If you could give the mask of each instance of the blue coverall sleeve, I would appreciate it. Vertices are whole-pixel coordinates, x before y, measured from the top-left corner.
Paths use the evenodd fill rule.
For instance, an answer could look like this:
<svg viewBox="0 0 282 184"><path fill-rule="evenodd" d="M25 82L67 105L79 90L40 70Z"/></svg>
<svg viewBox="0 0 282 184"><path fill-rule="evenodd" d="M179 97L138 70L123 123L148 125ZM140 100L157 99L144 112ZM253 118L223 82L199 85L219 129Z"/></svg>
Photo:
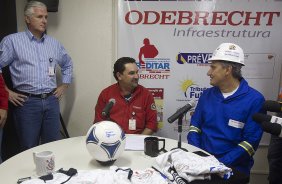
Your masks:
<svg viewBox="0 0 282 184"><path fill-rule="evenodd" d="M191 121L187 138L188 143L197 147L200 148L201 142L200 138L201 130L202 115L201 114L201 98L200 98L197 105L195 110L191 118Z"/></svg>
<svg viewBox="0 0 282 184"><path fill-rule="evenodd" d="M247 120L244 127L242 138L242 142L238 144L238 146L231 150L222 157L217 159L222 162L228 165L237 165L235 164L243 161L252 157L258 147L260 141L262 136L263 131L259 124L252 120L252 118L253 114L258 112L265 113L262 109L262 105L265 101L263 97L253 102L249 112Z"/></svg>

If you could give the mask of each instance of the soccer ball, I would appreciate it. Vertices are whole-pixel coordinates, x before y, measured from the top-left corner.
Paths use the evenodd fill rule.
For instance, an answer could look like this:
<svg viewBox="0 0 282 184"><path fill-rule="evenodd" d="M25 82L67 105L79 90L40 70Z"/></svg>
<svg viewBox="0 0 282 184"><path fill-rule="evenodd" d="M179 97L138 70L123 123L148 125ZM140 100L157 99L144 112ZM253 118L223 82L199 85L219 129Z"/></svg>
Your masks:
<svg viewBox="0 0 282 184"><path fill-rule="evenodd" d="M90 127L86 136L86 146L88 151L92 156L95 159L101 164L104 165L110 165L121 155L124 150L125 146L125 138L126 140L125 134L119 125L111 121L102 121L97 123L96 123Z"/></svg>

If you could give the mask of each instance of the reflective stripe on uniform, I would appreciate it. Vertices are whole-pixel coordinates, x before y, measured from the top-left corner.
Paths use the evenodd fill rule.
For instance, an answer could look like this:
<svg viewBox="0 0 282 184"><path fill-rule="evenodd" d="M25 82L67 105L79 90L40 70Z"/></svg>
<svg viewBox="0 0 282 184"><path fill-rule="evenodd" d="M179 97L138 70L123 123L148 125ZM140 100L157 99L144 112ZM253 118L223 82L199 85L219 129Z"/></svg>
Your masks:
<svg viewBox="0 0 282 184"><path fill-rule="evenodd" d="M201 133L201 130L198 128L194 126L190 126L188 131L189 133L192 132Z"/></svg>
<svg viewBox="0 0 282 184"><path fill-rule="evenodd" d="M238 144L240 146L247 151L250 156L254 155L255 152L251 144L246 141L242 141L242 142Z"/></svg>

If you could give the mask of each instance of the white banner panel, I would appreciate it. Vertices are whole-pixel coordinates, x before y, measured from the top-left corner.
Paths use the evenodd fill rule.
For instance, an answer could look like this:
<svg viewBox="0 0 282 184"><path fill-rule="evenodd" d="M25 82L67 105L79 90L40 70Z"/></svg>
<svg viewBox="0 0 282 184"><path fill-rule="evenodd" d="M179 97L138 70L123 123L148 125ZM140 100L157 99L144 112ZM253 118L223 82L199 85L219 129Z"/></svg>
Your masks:
<svg viewBox="0 0 282 184"><path fill-rule="evenodd" d="M177 139L177 121L170 125L166 119L192 99L197 101L203 90L209 87L209 79L206 74L209 68L207 60L218 45L224 42L232 42L242 47L245 53L245 61L246 65L243 69L242 73L251 86L263 93L266 99L277 100L281 65L282 39L281 35L282 21L281 9L282 2L278 0L193 0L162 0L156 1L142 0L136 1L118 0L118 57L127 56L136 58L139 68L140 83L151 90L155 97L158 110L159 131L157 135ZM186 142L187 131L190 123L190 113L183 120L182 141ZM261 144L268 144L269 137L265 134Z"/></svg>

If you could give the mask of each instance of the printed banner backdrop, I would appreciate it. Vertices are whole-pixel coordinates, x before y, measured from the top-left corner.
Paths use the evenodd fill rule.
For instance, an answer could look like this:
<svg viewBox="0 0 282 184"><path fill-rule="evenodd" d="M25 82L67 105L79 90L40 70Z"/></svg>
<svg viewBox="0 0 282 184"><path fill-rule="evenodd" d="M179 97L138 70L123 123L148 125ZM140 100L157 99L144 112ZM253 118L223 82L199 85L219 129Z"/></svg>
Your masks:
<svg viewBox="0 0 282 184"><path fill-rule="evenodd" d="M140 84L150 89L155 97L158 112L159 130L157 134L160 136L178 139L178 127L177 121L171 124L166 121L175 111L192 100L197 101L204 90L210 87L209 78L206 74L209 68L207 61L218 45L224 42L229 42L237 44L243 48L245 55L245 66L242 71L244 77L250 85L262 93L268 100L276 100L279 92L279 83L282 59L282 39L281 35L282 21L281 9L282 1L276 0L243 0L239 1L231 0L186 0L134 1L118 0L118 57L128 56L135 58L138 63L140 80ZM190 123L190 112L183 119L182 141L186 142L187 131ZM269 134L265 134L260 144L268 144Z"/></svg>

